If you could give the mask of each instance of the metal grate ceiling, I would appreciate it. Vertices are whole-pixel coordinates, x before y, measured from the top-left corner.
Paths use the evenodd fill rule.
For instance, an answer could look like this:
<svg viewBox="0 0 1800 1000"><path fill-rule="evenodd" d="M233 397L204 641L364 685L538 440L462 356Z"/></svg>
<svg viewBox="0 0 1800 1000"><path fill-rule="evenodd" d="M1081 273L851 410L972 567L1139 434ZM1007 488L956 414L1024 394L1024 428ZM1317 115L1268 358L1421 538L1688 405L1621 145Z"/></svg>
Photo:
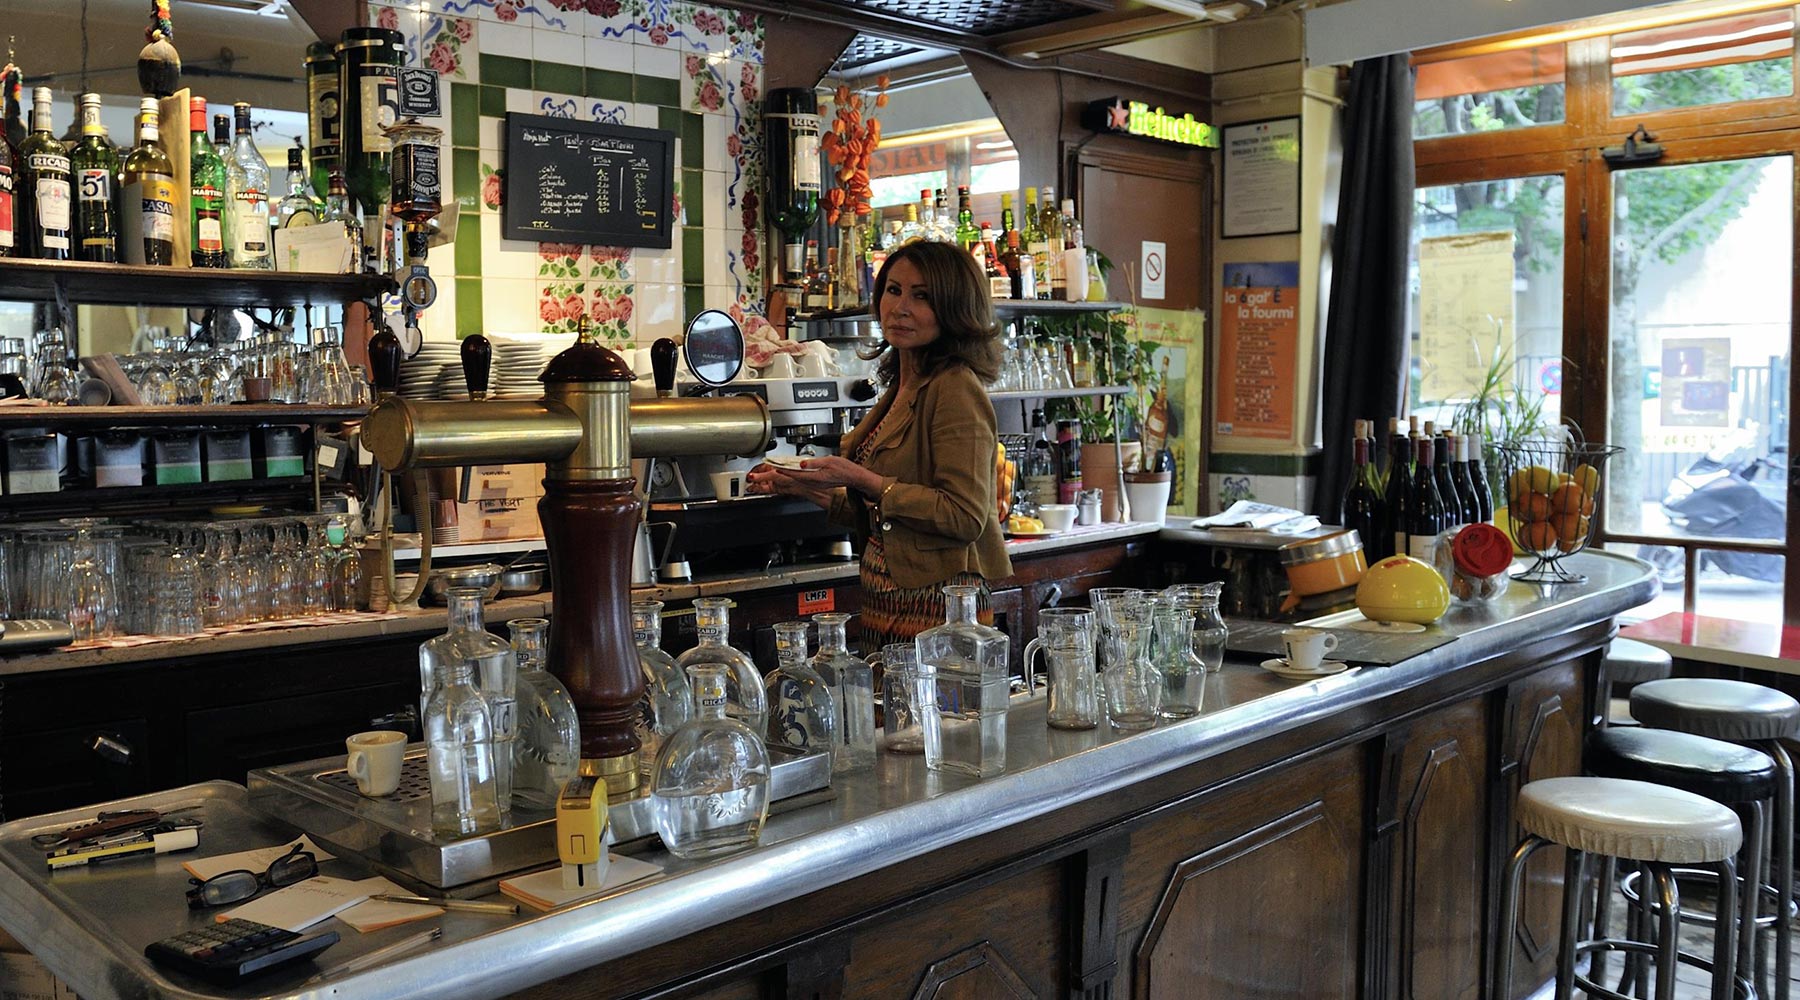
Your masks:
<svg viewBox="0 0 1800 1000"><path fill-rule="evenodd" d="M985 36L1052 23L1095 13L1095 3L1077 3L1066 0L854 0L844 6L871 10L898 17L918 20L939 28Z"/></svg>
<svg viewBox="0 0 1800 1000"><path fill-rule="evenodd" d="M854 38L841 55L834 68L839 72L852 71L868 65L913 55L927 51L922 46L859 34Z"/></svg>

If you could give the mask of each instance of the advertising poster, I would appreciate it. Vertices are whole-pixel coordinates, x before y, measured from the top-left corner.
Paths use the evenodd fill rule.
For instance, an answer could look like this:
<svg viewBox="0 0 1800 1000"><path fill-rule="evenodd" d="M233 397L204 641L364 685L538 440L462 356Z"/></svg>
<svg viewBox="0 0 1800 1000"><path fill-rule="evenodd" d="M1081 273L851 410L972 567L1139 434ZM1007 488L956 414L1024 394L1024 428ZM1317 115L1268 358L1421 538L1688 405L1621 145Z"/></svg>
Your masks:
<svg viewBox="0 0 1800 1000"><path fill-rule="evenodd" d="M1167 357L1167 394L1168 446L1176 459L1168 509L1171 514L1197 515L1205 472L1203 465L1202 421L1195 416L1202 413L1206 314L1199 310L1174 310L1140 307L1134 312L1140 338L1160 344L1157 354L1159 365Z"/></svg>
<svg viewBox="0 0 1800 1000"><path fill-rule="evenodd" d="M1291 262L1225 264L1223 271L1214 431L1221 438L1293 439L1296 396L1298 334L1299 264Z"/></svg>
<svg viewBox="0 0 1800 1000"><path fill-rule="evenodd" d="M1462 400L1477 396L1496 355L1514 334L1514 234L1510 230L1449 235L1421 239L1419 251L1419 296L1421 380L1420 399L1427 401Z"/></svg>
<svg viewBox="0 0 1800 1000"><path fill-rule="evenodd" d="M1725 427L1730 425L1731 343L1730 338L1668 338L1662 344L1660 404L1662 424L1666 427Z"/></svg>

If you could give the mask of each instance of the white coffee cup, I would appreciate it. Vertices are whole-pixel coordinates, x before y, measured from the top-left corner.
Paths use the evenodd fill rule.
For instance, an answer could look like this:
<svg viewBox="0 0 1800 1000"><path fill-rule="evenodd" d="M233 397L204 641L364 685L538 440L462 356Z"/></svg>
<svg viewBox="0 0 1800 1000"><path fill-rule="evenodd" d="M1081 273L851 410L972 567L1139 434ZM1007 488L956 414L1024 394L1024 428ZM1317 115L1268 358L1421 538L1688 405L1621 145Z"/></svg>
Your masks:
<svg viewBox="0 0 1800 1000"><path fill-rule="evenodd" d="M1289 665L1297 670L1315 670L1319 668L1326 653L1333 651L1338 647L1337 637L1329 632L1308 628L1288 628L1281 633Z"/></svg>
<svg viewBox="0 0 1800 1000"><path fill-rule="evenodd" d="M797 376L804 378L826 378L826 366L825 359L819 354L810 352L799 356L797 364Z"/></svg>
<svg viewBox="0 0 1800 1000"><path fill-rule="evenodd" d="M355 779L361 794L371 797L380 797L393 794L399 788L406 748L406 734L398 731L369 731L356 734L346 739L347 755L346 771Z"/></svg>
<svg viewBox="0 0 1800 1000"><path fill-rule="evenodd" d="M760 376L765 379L790 379L796 377L796 369L794 359L790 354L777 354L770 358L769 363L760 370Z"/></svg>
<svg viewBox="0 0 1800 1000"><path fill-rule="evenodd" d="M711 472L710 477L715 497L720 500L736 498L744 495L745 480L745 473L741 471Z"/></svg>

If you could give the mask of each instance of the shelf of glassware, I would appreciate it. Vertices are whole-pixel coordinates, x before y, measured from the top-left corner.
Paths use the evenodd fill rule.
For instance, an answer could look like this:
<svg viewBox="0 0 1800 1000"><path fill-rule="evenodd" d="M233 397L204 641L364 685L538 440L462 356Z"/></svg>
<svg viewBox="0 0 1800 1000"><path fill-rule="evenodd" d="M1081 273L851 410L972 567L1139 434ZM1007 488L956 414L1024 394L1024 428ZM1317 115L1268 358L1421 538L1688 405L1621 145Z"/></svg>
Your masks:
<svg viewBox="0 0 1800 1000"><path fill-rule="evenodd" d="M990 397L994 401L1116 396L1124 395L1133 391L1131 386L1095 386L1085 387L1025 390L1001 390L988 392Z"/></svg>
<svg viewBox="0 0 1800 1000"><path fill-rule="evenodd" d="M370 300L391 291L394 283L388 275L304 273L250 270L142 266L121 264L0 258L0 300L43 301L60 293L71 302L86 304L261 307L337 303Z"/></svg>
<svg viewBox="0 0 1800 1000"><path fill-rule="evenodd" d="M0 405L0 430L11 428L94 429L163 426L236 426L270 424L334 424L360 420L367 416L368 408L363 406L326 406L302 404L248 403L216 406L83 406Z"/></svg>
<svg viewBox="0 0 1800 1000"><path fill-rule="evenodd" d="M1036 316L1079 315L1113 312L1126 308L1126 303L1111 301L1014 300L999 299L993 302L994 311L1001 318L1030 315ZM799 323L843 323L872 321L876 319L866 303L849 309L825 311L797 315L793 318Z"/></svg>

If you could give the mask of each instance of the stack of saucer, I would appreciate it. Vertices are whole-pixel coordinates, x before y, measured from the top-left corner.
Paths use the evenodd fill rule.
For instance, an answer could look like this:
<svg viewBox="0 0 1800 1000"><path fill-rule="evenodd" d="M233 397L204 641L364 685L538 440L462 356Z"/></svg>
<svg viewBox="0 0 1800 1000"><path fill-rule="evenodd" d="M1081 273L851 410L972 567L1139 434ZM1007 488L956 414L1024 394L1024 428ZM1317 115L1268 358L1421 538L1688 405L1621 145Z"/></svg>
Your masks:
<svg viewBox="0 0 1800 1000"><path fill-rule="evenodd" d="M509 342L504 345L496 344L492 389L492 395L497 398L519 398L534 399L542 396L542 385L537 379L548 360L543 351L543 344Z"/></svg>
<svg viewBox="0 0 1800 1000"><path fill-rule="evenodd" d="M424 343L417 354L401 362L399 393L405 397L415 399L445 398L436 395L440 378L446 366L453 368L455 379L461 380L460 349L458 344L434 341Z"/></svg>

